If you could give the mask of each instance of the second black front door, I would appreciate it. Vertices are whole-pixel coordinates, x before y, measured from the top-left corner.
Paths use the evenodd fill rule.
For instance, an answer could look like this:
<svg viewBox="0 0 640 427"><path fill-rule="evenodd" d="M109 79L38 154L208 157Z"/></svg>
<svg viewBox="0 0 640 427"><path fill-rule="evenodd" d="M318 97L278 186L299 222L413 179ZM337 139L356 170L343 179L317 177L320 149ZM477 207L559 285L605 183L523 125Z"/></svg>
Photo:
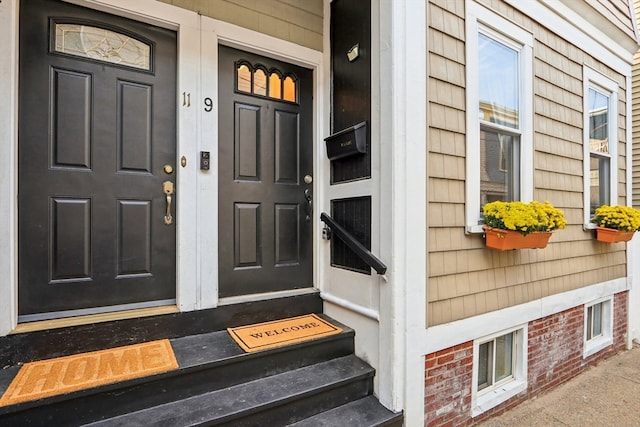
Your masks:
<svg viewBox="0 0 640 427"><path fill-rule="evenodd" d="M219 296L226 297L312 287L312 154L312 70L231 48L219 46Z"/></svg>

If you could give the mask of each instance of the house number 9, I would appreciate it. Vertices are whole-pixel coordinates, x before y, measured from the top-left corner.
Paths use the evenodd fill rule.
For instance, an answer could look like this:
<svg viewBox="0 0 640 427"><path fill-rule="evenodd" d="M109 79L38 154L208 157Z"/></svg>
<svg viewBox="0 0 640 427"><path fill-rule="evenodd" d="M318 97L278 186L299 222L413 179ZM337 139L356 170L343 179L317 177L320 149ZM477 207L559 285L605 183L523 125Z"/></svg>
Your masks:
<svg viewBox="0 0 640 427"><path fill-rule="evenodd" d="M211 98L207 97L205 99L204 97L204 102L205 108L203 109L207 112L211 112L213 109L213 102Z"/></svg>

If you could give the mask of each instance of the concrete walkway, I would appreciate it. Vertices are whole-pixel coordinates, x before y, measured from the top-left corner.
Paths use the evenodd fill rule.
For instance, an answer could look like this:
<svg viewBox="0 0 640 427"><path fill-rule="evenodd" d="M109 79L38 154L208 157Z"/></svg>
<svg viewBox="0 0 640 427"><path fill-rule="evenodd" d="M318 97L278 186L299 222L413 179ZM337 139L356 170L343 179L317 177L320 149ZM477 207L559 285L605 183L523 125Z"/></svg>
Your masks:
<svg viewBox="0 0 640 427"><path fill-rule="evenodd" d="M522 404L503 415L489 420L478 425L484 427L525 426L547 427L552 426L608 426L623 427L640 426L640 344L635 344L633 349L619 354L587 370L575 378L538 398Z"/></svg>

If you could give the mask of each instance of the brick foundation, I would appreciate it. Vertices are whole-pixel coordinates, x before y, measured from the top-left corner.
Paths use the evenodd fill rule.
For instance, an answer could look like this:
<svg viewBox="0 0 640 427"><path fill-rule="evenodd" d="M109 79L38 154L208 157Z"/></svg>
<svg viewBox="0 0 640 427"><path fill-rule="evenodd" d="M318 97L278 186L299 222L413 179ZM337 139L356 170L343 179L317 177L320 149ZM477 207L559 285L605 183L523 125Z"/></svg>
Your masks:
<svg viewBox="0 0 640 427"><path fill-rule="evenodd" d="M473 361L473 340L425 356L425 426L456 426L471 425L500 414L521 403L555 387L580 373L590 366L594 365L624 349L627 329L627 307L628 292L622 292L613 297L613 344L583 360L584 306L578 306L528 323L528 387L526 391L519 394L475 418L471 418L472 365Z"/></svg>

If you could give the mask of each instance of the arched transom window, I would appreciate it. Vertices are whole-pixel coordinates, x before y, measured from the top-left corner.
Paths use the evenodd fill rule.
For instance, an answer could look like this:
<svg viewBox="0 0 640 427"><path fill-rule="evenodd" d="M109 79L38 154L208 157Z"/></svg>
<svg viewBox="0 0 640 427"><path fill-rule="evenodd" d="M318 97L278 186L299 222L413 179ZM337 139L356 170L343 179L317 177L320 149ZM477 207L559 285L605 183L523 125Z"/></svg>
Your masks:
<svg viewBox="0 0 640 427"><path fill-rule="evenodd" d="M297 102L298 82L295 76L289 74L285 75L276 69L272 69L268 70L260 65L253 65L245 61L237 62L236 69L236 90L242 92L253 95L262 96L289 102Z"/></svg>

